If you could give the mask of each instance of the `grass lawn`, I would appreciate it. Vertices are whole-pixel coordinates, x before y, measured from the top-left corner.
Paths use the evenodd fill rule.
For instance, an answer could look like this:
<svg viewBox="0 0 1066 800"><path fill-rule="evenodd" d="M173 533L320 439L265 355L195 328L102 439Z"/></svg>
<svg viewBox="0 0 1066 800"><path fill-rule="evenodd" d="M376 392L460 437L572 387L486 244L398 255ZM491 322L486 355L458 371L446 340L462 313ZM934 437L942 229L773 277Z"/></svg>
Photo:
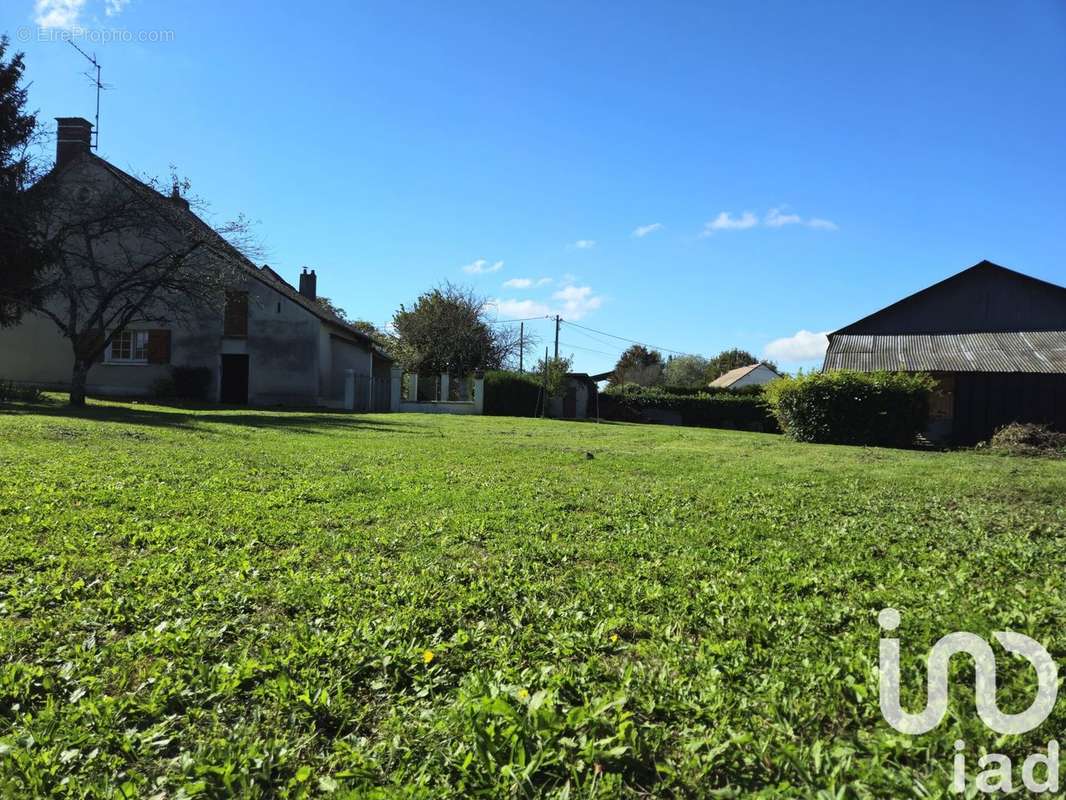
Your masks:
<svg viewBox="0 0 1066 800"><path fill-rule="evenodd" d="M911 711L922 705L928 647L950 631L1016 630L1042 641L1060 662L1066 654L1066 463L959 452L949 454L798 445L776 436L712 430L491 418L207 410L96 403L77 415L60 406L6 406L0 414L0 797L542 796L900 797L947 794L955 738L965 739L970 773L983 748L1019 756L1042 748L1066 723L1061 709L1031 735L996 738L973 711L973 670L958 658L950 713L934 732L914 738L889 729L877 709L878 610L900 608L905 692ZM1033 672L1000 652L1000 707L1021 711L1036 692Z"/></svg>

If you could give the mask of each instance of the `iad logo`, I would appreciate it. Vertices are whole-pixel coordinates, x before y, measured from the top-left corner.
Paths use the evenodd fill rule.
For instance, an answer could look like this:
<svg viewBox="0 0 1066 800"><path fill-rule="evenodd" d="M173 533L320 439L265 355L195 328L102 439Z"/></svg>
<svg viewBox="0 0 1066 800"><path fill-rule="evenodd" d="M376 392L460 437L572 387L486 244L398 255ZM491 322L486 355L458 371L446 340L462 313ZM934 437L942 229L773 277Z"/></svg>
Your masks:
<svg viewBox="0 0 1066 800"><path fill-rule="evenodd" d="M951 657L964 652L973 658L975 673L975 696L977 712L987 727L1000 734L1020 734L1033 730L1045 721L1053 709L1057 698L1057 666L1047 651L1040 643L1025 635L1011 632L994 632L994 637L1005 650L1026 658L1036 671L1038 684L1036 697L1027 709L1015 715L1000 712L996 696L996 660L992 648L984 639L972 633L955 632L942 637L933 647L927 660L927 698L925 708L918 714L904 712L900 702L900 644L898 638L881 638L879 695L881 711L886 721L896 730L911 735L920 735L933 729L941 722L947 710L948 696L948 670ZM1023 784L1031 791L1039 793L1058 790L1058 742L1051 740L1047 755L1035 754L1026 759L1023 768ZM996 766L979 774L976 782L977 790L987 793L1012 790L1011 761L1007 756L991 752L978 760L979 767ZM954 790L961 793L966 789L964 742L959 741L954 744L958 752L954 760ZM883 631L894 631L900 624L900 613L895 609L885 608L877 616ZM1033 775L1038 764L1047 769L1047 779L1039 783Z"/></svg>

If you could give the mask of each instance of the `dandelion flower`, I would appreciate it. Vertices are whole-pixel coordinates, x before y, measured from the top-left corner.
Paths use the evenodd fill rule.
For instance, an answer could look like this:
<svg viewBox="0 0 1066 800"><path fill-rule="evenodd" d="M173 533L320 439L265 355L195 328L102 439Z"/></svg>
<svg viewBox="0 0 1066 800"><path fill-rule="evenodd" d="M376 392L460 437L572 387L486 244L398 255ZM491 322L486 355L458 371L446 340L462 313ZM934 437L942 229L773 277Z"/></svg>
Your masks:
<svg viewBox="0 0 1066 800"><path fill-rule="evenodd" d="M529 696L529 692L524 688L518 690L517 695L518 699L523 700L527 699Z"/></svg>
<svg viewBox="0 0 1066 800"><path fill-rule="evenodd" d="M619 637L617 633L611 634L610 641L613 643L617 642Z"/></svg>
<svg viewBox="0 0 1066 800"><path fill-rule="evenodd" d="M424 664L429 664L435 659L435 655L432 651L428 649L423 652L422 657Z"/></svg>

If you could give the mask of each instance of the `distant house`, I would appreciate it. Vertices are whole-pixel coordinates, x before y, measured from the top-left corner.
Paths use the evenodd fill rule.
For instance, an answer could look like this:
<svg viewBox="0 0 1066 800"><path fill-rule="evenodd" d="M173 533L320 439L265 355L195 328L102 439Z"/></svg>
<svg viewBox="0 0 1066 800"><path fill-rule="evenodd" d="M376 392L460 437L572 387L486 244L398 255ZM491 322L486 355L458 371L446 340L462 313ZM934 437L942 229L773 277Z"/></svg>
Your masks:
<svg viewBox="0 0 1066 800"><path fill-rule="evenodd" d="M211 378L208 398L229 404L341 406L344 402L347 370L355 373L355 407L359 410L389 410L391 358L376 348L370 338L318 304L316 271L303 269L297 289L268 266L257 267L234 247L221 241L219 248L236 278L220 300L218 314L193 327L138 322L121 331L103 330L114 337L88 372L87 392L102 395L150 396L158 382L169 374L171 365L208 368ZM56 165L45 181L58 182L60 189L72 192L87 185L133 191L168 218L179 218L185 230L207 228L180 196L165 196L90 151L91 124L82 118L60 118ZM62 390L68 388L74 361L71 345L51 320L37 314L27 314L18 326L0 331L0 379ZM124 241L121 246L135 250L139 242Z"/></svg>
<svg viewBox="0 0 1066 800"><path fill-rule="evenodd" d="M749 386L763 385L781 377L776 371L761 362L728 371L714 380L709 385L714 388L737 389Z"/></svg>
<svg viewBox="0 0 1066 800"><path fill-rule="evenodd" d="M938 390L932 400L930 436L966 445L987 439L997 428L1014 421L1044 423L1066 431L1066 289L983 260L974 266L830 334L823 369L883 370L930 373L938 380Z"/></svg>

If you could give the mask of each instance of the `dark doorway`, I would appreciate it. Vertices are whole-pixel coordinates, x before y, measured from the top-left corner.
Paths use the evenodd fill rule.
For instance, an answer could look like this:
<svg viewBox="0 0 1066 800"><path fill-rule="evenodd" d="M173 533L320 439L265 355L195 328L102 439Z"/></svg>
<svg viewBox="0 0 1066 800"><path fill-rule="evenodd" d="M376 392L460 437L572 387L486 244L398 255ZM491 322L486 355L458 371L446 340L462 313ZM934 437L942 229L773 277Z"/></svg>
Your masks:
<svg viewBox="0 0 1066 800"><path fill-rule="evenodd" d="M237 405L246 405L248 401L249 371L249 365L248 356L244 354L222 354L221 361L220 401L224 404Z"/></svg>
<svg viewBox="0 0 1066 800"><path fill-rule="evenodd" d="M569 384L563 399L563 418L570 419L576 418L577 414L577 390L575 386Z"/></svg>

